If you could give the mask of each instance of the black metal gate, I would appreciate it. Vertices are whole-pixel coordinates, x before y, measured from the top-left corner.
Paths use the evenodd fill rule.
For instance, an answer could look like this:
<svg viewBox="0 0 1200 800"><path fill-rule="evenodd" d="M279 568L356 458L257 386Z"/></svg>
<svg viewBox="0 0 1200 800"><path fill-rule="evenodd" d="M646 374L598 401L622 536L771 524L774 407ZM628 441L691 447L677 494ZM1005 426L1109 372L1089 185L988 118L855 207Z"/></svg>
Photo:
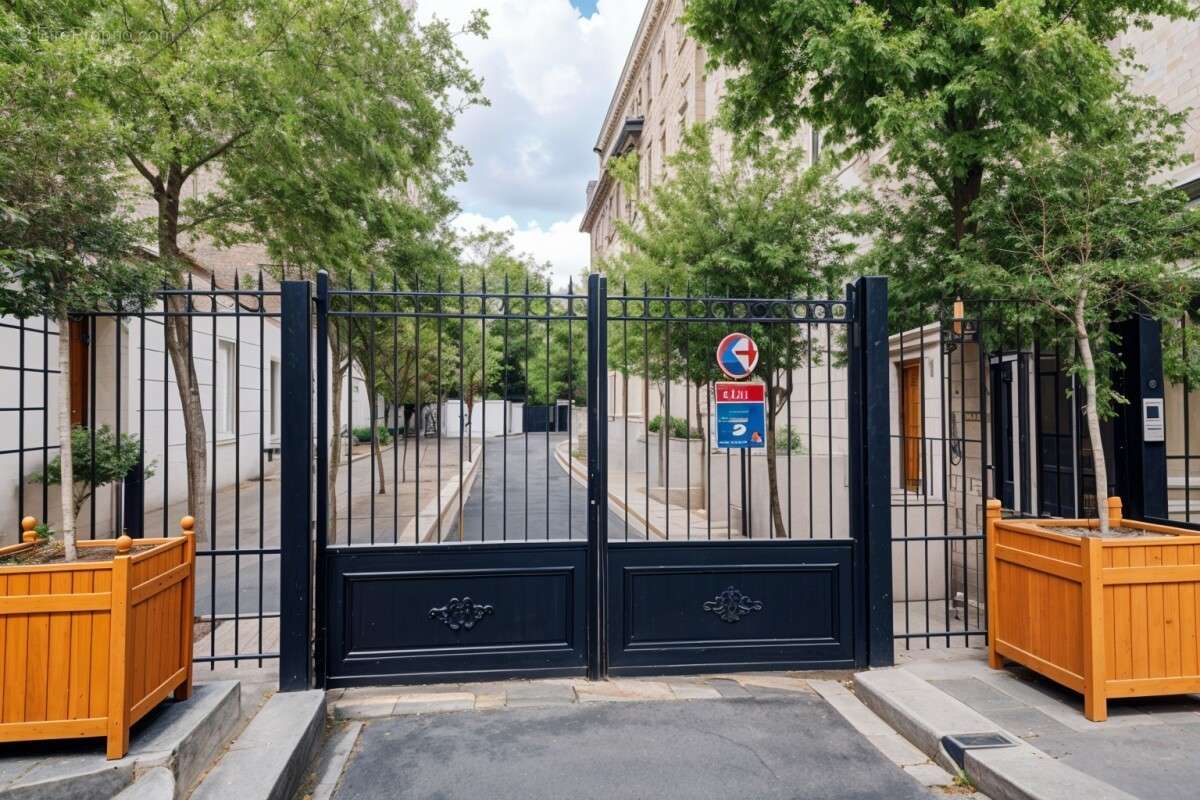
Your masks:
<svg viewBox="0 0 1200 800"><path fill-rule="evenodd" d="M297 608L307 592L308 512L298 494L314 493L315 621L284 613L281 684L339 685L530 676L843 667L892 662L892 636L886 282L860 278L841 299L762 299L608 292L604 276L590 275L587 295L532 288L332 289L322 274L312 298L307 283L284 286L284 396L295 398L315 381L315 410L294 401L284 413L283 472L284 530L297 530L295 547L283 547L284 608ZM752 452L717 448L712 428L715 343L732 330L757 339L769 403L766 447ZM529 431L524 407L565 406L553 424ZM419 420L433 416L437 435ZM310 641L316 673L307 672Z"/></svg>

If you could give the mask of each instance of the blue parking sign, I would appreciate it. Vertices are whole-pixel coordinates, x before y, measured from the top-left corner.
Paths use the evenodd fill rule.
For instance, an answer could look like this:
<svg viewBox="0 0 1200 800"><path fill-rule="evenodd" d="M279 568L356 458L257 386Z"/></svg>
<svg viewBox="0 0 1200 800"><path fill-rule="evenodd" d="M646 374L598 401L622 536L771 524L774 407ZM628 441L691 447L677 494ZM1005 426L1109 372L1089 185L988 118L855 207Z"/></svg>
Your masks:
<svg viewBox="0 0 1200 800"><path fill-rule="evenodd" d="M764 404L760 402L740 402L738 403L718 403L716 409L717 447L731 449L749 449L765 447L765 421Z"/></svg>

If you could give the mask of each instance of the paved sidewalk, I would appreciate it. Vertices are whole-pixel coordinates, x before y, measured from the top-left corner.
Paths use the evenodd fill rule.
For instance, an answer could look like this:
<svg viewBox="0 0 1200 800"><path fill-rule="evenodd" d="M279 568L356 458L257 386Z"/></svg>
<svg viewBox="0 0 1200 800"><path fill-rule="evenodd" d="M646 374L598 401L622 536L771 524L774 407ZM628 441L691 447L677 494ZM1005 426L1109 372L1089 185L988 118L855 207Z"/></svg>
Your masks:
<svg viewBox="0 0 1200 800"><path fill-rule="evenodd" d="M962 649L918 652L900 656L902 667L958 700L1008 732L1063 763L1137 797L1158 800L1194 800L1200 793L1200 696L1190 695L1162 698L1142 698L1110 702L1108 722L1090 722L1082 714L1082 697L1015 664L999 671L988 668L984 649Z"/></svg>
<svg viewBox="0 0 1200 800"><path fill-rule="evenodd" d="M964 796L949 775L908 745L855 700L840 682L776 674L740 674L735 676L628 679L594 682L572 679L360 689L328 693L335 726L311 783L313 798L473 798L537 800L653 798L657 800L703 800L707 798L774 798L926 800L931 797Z"/></svg>

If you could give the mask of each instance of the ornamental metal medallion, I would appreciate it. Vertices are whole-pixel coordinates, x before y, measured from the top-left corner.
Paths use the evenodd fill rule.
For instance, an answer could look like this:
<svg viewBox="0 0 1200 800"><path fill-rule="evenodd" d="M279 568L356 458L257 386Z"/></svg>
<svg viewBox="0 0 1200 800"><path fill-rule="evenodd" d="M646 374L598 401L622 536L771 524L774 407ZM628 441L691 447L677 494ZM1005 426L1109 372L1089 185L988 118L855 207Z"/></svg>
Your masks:
<svg viewBox="0 0 1200 800"><path fill-rule="evenodd" d="M464 630L471 630L484 616L491 615L494 609L492 605L476 603L469 597L458 598L454 597L445 606L430 608L429 617L440 621L453 631Z"/></svg>
<svg viewBox="0 0 1200 800"><path fill-rule="evenodd" d="M752 612L763 610L763 602L752 599L733 586L729 586L717 594L715 599L703 602L703 610L718 615L722 621L730 623L740 621L742 617Z"/></svg>

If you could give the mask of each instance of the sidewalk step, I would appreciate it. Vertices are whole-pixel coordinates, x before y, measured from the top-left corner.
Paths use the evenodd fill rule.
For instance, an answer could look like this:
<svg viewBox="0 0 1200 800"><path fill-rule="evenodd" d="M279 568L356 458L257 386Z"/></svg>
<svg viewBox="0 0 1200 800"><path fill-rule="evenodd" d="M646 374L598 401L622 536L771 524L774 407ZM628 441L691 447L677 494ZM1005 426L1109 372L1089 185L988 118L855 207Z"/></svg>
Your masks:
<svg viewBox="0 0 1200 800"><path fill-rule="evenodd" d="M942 745L943 737L956 734L1001 733L1018 744L1009 748L966 750L962 770L976 787L990 797L1017 800L1134 800L1132 796L1049 756L999 727L982 715L905 669L892 667L855 674L856 693L863 703L918 748L947 770L957 773L959 769Z"/></svg>
<svg viewBox="0 0 1200 800"><path fill-rule="evenodd" d="M303 778L324 726L325 716L325 696L323 691L315 691L280 693L273 695L237 738L192 795L193 800L226 800L232 796L240 800L283 800L290 797Z"/></svg>
<svg viewBox="0 0 1200 800"><path fill-rule="evenodd" d="M13 755L0 757L0 800L15 798L73 798L114 797L134 785L135 779L160 769L169 775L175 784L185 787L198 778L237 726L241 705L241 688L239 681L219 681L196 685L192 698L185 702L168 701L132 730L130 751L124 759L107 761L103 739L60 750L50 746L45 749L13 749Z"/></svg>
<svg viewBox="0 0 1200 800"><path fill-rule="evenodd" d="M113 798L116 800L174 800L176 788L174 776L171 771L164 767L155 767L147 772Z"/></svg>

